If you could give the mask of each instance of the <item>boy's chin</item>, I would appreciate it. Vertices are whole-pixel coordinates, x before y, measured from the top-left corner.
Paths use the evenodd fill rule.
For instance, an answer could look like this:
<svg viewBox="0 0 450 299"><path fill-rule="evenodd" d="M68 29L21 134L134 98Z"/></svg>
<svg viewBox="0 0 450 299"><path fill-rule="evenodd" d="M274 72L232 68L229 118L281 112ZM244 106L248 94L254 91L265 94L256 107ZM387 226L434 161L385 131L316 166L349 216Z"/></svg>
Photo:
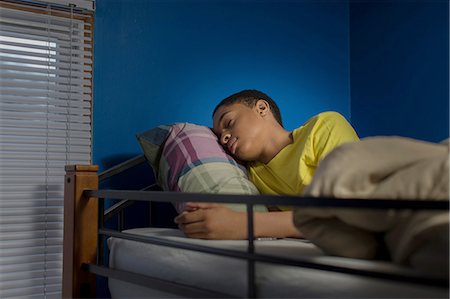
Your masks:
<svg viewBox="0 0 450 299"><path fill-rule="evenodd" d="M235 154L231 156L239 163L244 164L245 164L249 162L254 160L249 157L241 155L238 153Z"/></svg>
<svg viewBox="0 0 450 299"><path fill-rule="evenodd" d="M241 164L244 164L248 162L253 161L253 160L248 158L244 156L238 151L233 154L231 153L227 147L223 147L226 153L227 154L233 158L236 161Z"/></svg>
<svg viewBox="0 0 450 299"><path fill-rule="evenodd" d="M243 159L236 154L232 154L227 148L225 148L225 152L230 156L237 162L241 164L245 164L247 161L244 159Z"/></svg>
<svg viewBox="0 0 450 299"><path fill-rule="evenodd" d="M240 157L234 156L233 157L239 164L243 164L247 163L247 161L239 158Z"/></svg>

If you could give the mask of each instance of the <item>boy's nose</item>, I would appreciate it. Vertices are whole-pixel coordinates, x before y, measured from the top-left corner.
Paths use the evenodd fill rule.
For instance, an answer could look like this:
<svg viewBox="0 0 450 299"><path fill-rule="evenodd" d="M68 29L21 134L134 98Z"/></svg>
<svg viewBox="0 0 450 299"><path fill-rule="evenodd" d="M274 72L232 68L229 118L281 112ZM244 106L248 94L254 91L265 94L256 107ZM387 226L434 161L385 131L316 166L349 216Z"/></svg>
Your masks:
<svg viewBox="0 0 450 299"><path fill-rule="evenodd" d="M231 136L229 133L224 133L223 135L222 133L221 140L222 145L226 145L228 142Z"/></svg>

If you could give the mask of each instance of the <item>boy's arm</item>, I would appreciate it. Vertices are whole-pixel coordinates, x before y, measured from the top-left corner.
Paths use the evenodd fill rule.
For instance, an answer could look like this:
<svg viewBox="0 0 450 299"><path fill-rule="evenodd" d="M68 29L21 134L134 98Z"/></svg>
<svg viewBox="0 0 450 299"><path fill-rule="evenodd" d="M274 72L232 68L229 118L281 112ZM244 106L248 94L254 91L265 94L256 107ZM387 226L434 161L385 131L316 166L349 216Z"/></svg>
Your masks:
<svg viewBox="0 0 450 299"><path fill-rule="evenodd" d="M299 230L295 226L293 220L293 211L278 211L276 212L263 212L255 213L255 237L273 237L284 238L286 237L303 238L303 236Z"/></svg>
<svg viewBox="0 0 450 299"><path fill-rule="evenodd" d="M221 204L199 203L188 203L187 205L192 211L182 213L174 219L178 226L189 238L212 239L247 239L247 213L234 211ZM293 222L293 215L291 211L283 212L254 212L254 227L255 237L294 237L301 238L302 234L297 230Z"/></svg>

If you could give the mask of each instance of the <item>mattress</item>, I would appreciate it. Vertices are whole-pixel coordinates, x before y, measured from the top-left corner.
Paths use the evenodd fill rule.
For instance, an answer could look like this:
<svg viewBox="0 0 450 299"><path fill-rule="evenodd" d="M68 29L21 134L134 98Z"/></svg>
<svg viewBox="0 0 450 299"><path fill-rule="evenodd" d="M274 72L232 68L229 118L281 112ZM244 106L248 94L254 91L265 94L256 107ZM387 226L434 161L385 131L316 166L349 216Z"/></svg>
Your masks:
<svg viewBox="0 0 450 299"><path fill-rule="evenodd" d="M182 249L133 241L112 237L108 239L109 255L109 267L167 280L172 282L240 297L247 297L247 264L245 260ZM448 298L448 289L376 278L371 278L349 274L268 263L256 262L255 269L257 296L267 298ZM320 262L331 262L366 269L375 269L408 270L387 262L349 259L324 255L320 249L305 240L297 239L281 239L277 240L255 240L255 252L257 253L296 259L307 257ZM202 240L186 238L180 230L165 228L142 228L123 231L128 233L212 247L247 251L247 240ZM194 297L196 295L175 293L169 288L162 290L138 285L109 278L109 287L112 298L167 298Z"/></svg>

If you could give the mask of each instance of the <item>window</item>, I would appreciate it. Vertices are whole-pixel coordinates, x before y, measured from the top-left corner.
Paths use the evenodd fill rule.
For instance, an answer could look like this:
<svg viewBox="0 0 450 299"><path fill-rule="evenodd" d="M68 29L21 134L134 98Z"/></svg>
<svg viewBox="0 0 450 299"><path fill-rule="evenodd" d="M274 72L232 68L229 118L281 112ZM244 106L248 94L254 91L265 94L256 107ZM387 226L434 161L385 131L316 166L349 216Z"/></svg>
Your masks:
<svg viewBox="0 0 450 299"><path fill-rule="evenodd" d="M92 69L93 19L92 13L73 7L54 6L49 4L41 5L35 2L0 0L0 298L14 297L61 298L62 277L63 203L64 169L65 164L91 164L92 94Z"/></svg>

